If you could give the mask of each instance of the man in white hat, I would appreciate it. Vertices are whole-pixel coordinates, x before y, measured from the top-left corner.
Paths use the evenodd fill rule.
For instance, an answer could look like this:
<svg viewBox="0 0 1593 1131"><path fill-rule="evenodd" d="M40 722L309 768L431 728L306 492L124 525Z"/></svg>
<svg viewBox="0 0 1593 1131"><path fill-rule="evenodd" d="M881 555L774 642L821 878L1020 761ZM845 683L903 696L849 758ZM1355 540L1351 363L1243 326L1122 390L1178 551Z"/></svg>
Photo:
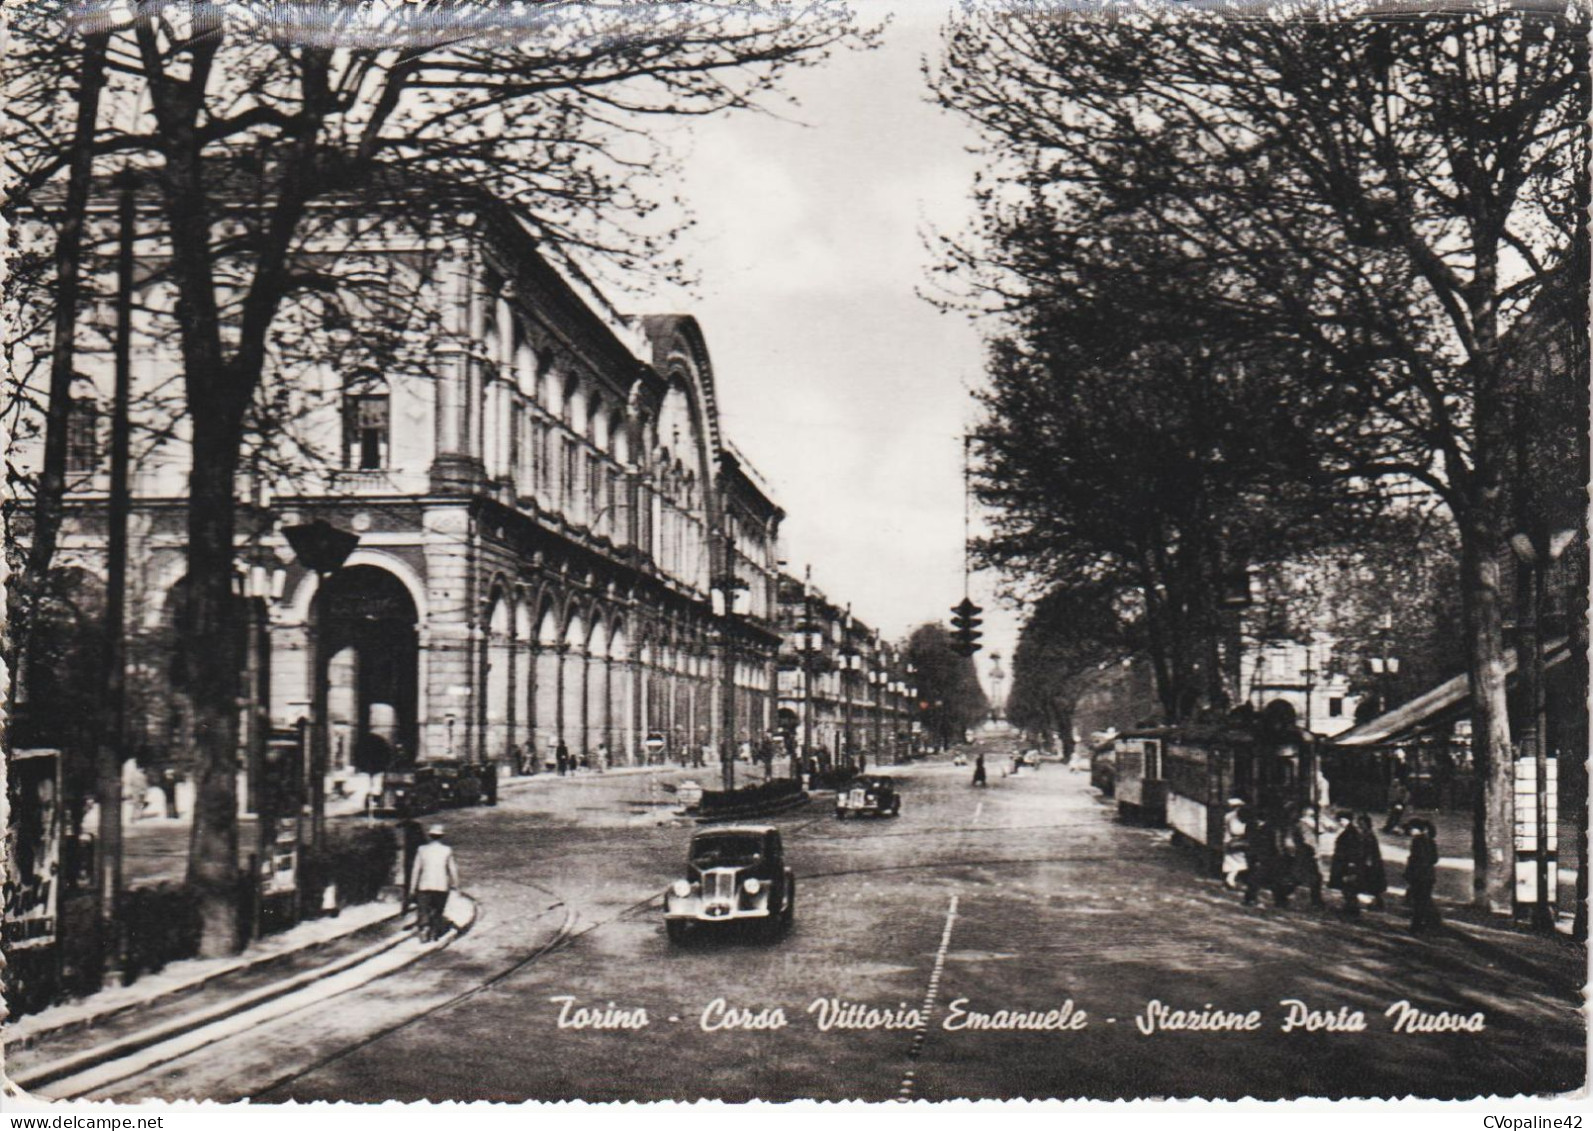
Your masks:
<svg viewBox="0 0 1593 1131"><path fill-rule="evenodd" d="M446 930L443 914L449 892L458 887L458 873L452 849L442 841L445 830L441 824L433 824L427 830L428 841L417 850L412 866L410 890L414 893L417 909L417 922L423 941L429 942L441 937Z"/></svg>

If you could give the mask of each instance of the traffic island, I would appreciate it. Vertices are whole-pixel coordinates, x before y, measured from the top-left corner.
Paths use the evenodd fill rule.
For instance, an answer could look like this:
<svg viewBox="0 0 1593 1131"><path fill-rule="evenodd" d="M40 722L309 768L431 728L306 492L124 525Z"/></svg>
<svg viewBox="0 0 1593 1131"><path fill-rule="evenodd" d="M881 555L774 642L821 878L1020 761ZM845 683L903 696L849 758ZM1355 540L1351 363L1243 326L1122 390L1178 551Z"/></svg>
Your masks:
<svg viewBox="0 0 1593 1131"><path fill-rule="evenodd" d="M699 800L694 804L687 804L686 813L702 822L735 820L768 816L798 808L808 803L810 797L797 781L790 779L778 779L755 785L727 791L703 791Z"/></svg>

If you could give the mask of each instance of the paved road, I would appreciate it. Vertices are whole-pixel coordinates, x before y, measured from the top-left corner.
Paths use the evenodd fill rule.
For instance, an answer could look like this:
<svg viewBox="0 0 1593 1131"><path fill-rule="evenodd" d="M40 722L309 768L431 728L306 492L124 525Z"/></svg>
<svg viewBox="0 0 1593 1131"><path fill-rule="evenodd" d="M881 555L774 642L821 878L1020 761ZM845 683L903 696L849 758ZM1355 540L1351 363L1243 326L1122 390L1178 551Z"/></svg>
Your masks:
<svg viewBox="0 0 1593 1131"><path fill-rule="evenodd" d="M796 928L775 944L731 934L672 948L664 938L657 896L678 873L690 828L667 817L655 777L593 778L517 791L496 809L458 813L449 821L468 888L484 902L481 924L446 952L365 988L247 1032L102 1093L106 1097L252 1096L263 1101L469 1099L911 1098L1082 1096L1484 1095L1568 1090L1580 1084L1585 1044L1577 1002L1582 950L1493 928L1462 926L1430 939L1412 938L1395 912L1347 923L1331 912L1242 908L1161 832L1118 825L1081 776L1054 766L974 790L964 769L942 762L903 770L904 810L897 820L839 822L819 804L778 819L800 883ZM1258 1014L1253 1032L1139 1031L1153 1001L1180 1011ZM1429 1013L1483 1014L1482 1032L1395 1034L1384 1011L1402 999ZM834 997L893 1013L906 1027L821 1030L811 1004ZM1362 1013L1366 1032L1281 1031L1289 998L1325 1013ZM586 1009L646 1012L645 1028L560 1028L561 998ZM1048 1031L967 1028L969 1013L1053 1012ZM784 1026L752 1030L704 1028L731 1008Z"/></svg>

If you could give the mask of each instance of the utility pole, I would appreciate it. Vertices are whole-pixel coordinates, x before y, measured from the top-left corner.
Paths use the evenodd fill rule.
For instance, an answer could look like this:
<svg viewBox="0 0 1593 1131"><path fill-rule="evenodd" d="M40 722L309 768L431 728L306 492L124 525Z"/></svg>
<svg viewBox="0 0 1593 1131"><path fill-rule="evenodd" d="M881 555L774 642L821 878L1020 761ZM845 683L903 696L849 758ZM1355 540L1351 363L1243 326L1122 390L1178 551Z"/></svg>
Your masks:
<svg viewBox="0 0 1593 1131"><path fill-rule="evenodd" d="M121 772L126 739L126 669L125 610L129 512L131 320L136 216L136 175L125 169L117 178L119 230L109 493L107 504L107 580L103 652L105 691L105 708L100 761L100 854L98 863L101 898L102 954L108 954L110 969L121 968L120 909L123 881L122 807Z"/></svg>

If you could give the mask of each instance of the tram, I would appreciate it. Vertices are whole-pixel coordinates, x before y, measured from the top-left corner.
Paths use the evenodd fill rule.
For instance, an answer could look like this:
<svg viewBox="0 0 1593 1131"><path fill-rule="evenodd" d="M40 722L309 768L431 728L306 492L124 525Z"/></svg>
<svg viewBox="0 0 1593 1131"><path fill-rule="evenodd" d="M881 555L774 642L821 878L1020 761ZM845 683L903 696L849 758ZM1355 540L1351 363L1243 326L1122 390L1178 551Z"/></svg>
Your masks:
<svg viewBox="0 0 1593 1131"><path fill-rule="evenodd" d="M1116 798L1119 816L1125 819L1158 826L1166 823L1167 785L1163 770L1163 744L1169 734L1177 733L1167 727L1150 730L1129 732L1118 736L1114 743Z"/></svg>
<svg viewBox="0 0 1593 1131"><path fill-rule="evenodd" d="M1327 800L1324 780L1319 772L1319 752L1309 735L1292 725L1272 725L1260 718L1246 725L1192 725L1131 732L1119 737L1116 744L1116 794L1122 816L1150 823L1166 823L1177 840L1199 846L1214 871L1220 865L1224 820L1229 799L1234 797L1278 819L1289 806L1325 805Z"/></svg>

